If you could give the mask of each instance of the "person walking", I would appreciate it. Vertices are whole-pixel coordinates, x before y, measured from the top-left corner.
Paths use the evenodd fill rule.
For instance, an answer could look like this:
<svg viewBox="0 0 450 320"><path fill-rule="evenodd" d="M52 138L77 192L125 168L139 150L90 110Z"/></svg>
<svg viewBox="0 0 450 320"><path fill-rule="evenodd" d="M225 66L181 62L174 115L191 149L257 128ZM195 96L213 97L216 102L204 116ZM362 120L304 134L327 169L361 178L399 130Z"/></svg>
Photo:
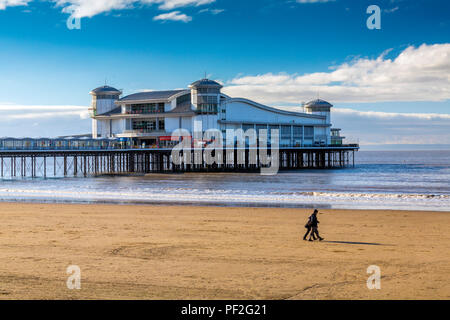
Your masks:
<svg viewBox="0 0 450 320"><path fill-rule="evenodd" d="M311 229L310 238L309 236L309 241L317 240L317 238L321 241L325 239L319 236L318 227L319 222L317 218L318 211L316 208L313 213L309 218L308 224L310 225ZM305 233L304 240L306 240L307 234L306 235ZM307 233L310 231L308 229L308 231Z"/></svg>
<svg viewBox="0 0 450 320"><path fill-rule="evenodd" d="M311 215L308 219L308 221L305 225L305 227L307 230L303 238L303 240L307 241L307 236L309 235L312 230L311 221L311 217L312 217ZM315 235L314 235L311 233L314 238L314 240L316 240Z"/></svg>

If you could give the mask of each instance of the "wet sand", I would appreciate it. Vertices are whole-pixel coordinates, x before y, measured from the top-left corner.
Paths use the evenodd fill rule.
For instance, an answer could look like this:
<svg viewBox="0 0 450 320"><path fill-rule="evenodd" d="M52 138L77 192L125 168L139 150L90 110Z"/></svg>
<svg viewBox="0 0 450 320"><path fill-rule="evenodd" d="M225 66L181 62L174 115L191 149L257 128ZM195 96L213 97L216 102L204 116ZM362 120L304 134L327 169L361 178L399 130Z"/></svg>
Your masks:
<svg viewBox="0 0 450 320"><path fill-rule="evenodd" d="M301 239L305 230L304 225L311 210L294 209L145 206L0 203L0 299L450 299L450 212L327 210L319 216L321 235L325 237L325 242L308 242ZM81 290L68 290L66 283L68 276L66 270L69 265L78 265L81 270ZM366 284L369 275L365 272L370 264L381 267L381 290L368 290Z"/></svg>

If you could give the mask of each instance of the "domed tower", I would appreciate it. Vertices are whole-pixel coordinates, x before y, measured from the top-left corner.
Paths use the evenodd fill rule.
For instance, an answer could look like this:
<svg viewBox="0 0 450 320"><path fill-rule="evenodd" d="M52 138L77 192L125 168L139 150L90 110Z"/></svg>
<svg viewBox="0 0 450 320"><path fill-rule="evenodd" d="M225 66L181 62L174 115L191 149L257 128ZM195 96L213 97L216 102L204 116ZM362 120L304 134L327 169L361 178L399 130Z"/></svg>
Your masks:
<svg viewBox="0 0 450 320"><path fill-rule="evenodd" d="M316 99L307 103L304 105L305 111L306 113L320 115L326 116L326 123L329 124L331 123L331 116L330 111L333 106L333 105L326 101L320 99Z"/></svg>
<svg viewBox="0 0 450 320"><path fill-rule="evenodd" d="M224 87L215 81L207 79L203 79L195 82L190 85L191 93L192 104L194 107L194 111L200 114L218 114L218 106L220 102L220 90Z"/></svg>
<svg viewBox="0 0 450 320"><path fill-rule="evenodd" d="M93 138L97 138L98 134L97 133L97 121L95 118L95 116L106 113L116 108L115 101L117 101L122 93L121 91L109 86L105 85L105 86L100 87L93 90L89 93L92 95L92 101L91 108L89 108L90 114L93 119L92 126L92 132Z"/></svg>
<svg viewBox="0 0 450 320"><path fill-rule="evenodd" d="M316 99L305 104L304 107L306 113L325 116L326 117L325 124L329 126L322 128L316 128L314 135L316 141L326 142L328 145L331 144L331 129L330 131L331 123L331 113L330 111L333 105L326 101L320 99Z"/></svg>

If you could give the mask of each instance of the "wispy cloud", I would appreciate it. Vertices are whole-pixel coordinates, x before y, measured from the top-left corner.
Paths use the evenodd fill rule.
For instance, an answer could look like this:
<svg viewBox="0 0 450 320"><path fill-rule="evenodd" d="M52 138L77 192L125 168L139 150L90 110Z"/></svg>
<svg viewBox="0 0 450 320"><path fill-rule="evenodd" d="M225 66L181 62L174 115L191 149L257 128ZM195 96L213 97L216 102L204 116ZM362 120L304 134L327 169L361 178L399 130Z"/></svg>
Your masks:
<svg viewBox="0 0 450 320"><path fill-rule="evenodd" d="M160 9L167 10L171 10L175 8L177 8L189 6L199 6L213 3L217 0L143 0L143 2L154 3L161 3L159 7Z"/></svg>
<svg viewBox="0 0 450 320"><path fill-rule="evenodd" d="M0 104L0 111L2 112L2 116L0 120L2 122L13 120L24 119L38 119L42 118L49 119L53 119L63 117L77 117L81 119L85 119L89 118L88 110L86 106L60 106L52 105L48 106L36 105L26 105L4 104Z"/></svg>
<svg viewBox="0 0 450 320"><path fill-rule="evenodd" d="M198 12L201 13L209 13L215 15L219 14L225 11L225 9L215 9L205 8L207 9L203 9Z"/></svg>
<svg viewBox="0 0 450 320"><path fill-rule="evenodd" d="M397 5L396 7L395 7L388 9L384 9L383 12L388 13L392 13L400 9L399 8Z"/></svg>
<svg viewBox="0 0 450 320"><path fill-rule="evenodd" d="M130 9L140 5L158 5L158 10L172 10L176 8L181 8L191 6L198 6L207 5L215 2L217 0L46 0L52 2L58 7L63 7L62 12L73 14L73 16L78 18L91 17L100 14L116 10ZM0 10L14 6L25 6L34 0L0 0ZM186 22L187 18L175 20ZM210 12L216 12L214 9Z"/></svg>
<svg viewBox="0 0 450 320"><path fill-rule="evenodd" d="M450 43L445 44L425 45L418 47L409 46L394 59L386 58L387 51L375 59L360 58L348 63L341 64L328 72L320 72L300 75L281 73L277 74L269 73L253 76L244 76L238 77L229 82L224 91L233 96L245 96L261 102L270 104L283 103L298 103L309 100L319 92L321 96L334 102L372 102L395 101L444 101L450 99Z"/></svg>
<svg viewBox="0 0 450 320"><path fill-rule="evenodd" d="M153 20L158 21L181 21L186 23L191 21L192 19L192 17L188 16L185 14L183 14L179 11L172 11L174 12L165 13L154 17Z"/></svg>
<svg viewBox="0 0 450 320"><path fill-rule="evenodd" d="M25 6L30 2L33 0L0 0L0 10L3 10L7 8L5 7L20 6Z"/></svg>

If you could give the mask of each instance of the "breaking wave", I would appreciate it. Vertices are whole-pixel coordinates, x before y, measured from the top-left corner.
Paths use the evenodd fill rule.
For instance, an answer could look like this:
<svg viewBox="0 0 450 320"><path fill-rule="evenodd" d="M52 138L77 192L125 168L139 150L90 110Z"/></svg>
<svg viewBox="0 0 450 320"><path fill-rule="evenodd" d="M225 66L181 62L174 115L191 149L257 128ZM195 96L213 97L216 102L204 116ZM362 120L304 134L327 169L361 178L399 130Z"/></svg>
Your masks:
<svg viewBox="0 0 450 320"><path fill-rule="evenodd" d="M0 188L0 200L7 201L33 201L56 202L87 203L120 203L177 204L207 205L226 206L253 206L276 207L303 207L348 208L387 209L406 209L450 211L450 195L439 194L375 193L333 192L269 192L242 190L216 190L173 188L158 188L135 190L116 190L102 191L98 190L56 189L34 189Z"/></svg>

